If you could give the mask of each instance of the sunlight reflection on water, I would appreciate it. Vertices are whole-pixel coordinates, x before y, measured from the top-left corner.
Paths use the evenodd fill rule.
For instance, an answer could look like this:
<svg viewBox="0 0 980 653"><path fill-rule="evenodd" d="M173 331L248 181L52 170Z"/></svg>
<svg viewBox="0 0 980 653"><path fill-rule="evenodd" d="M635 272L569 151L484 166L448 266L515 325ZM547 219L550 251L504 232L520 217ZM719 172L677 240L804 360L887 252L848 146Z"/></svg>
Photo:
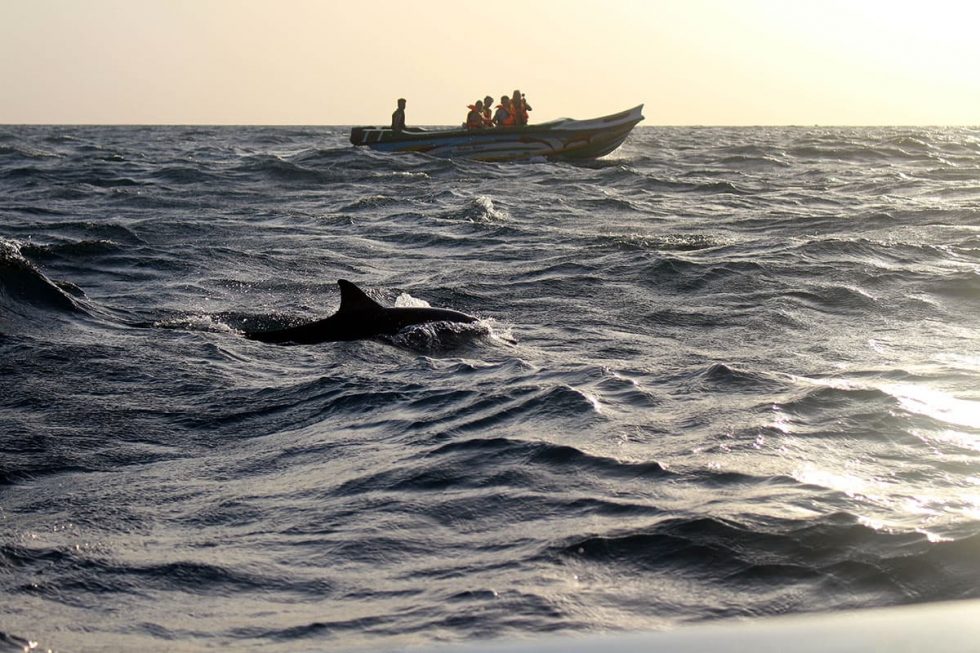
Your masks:
<svg viewBox="0 0 980 653"><path fill-rule="evenodd" d="M921 385L909 384L882 385L882 390L895 397L905 410L930 417L937 420L970 428L980 429L980 402L956 398L944 392ZM978 444L974 441L974 448Z"/></svg>

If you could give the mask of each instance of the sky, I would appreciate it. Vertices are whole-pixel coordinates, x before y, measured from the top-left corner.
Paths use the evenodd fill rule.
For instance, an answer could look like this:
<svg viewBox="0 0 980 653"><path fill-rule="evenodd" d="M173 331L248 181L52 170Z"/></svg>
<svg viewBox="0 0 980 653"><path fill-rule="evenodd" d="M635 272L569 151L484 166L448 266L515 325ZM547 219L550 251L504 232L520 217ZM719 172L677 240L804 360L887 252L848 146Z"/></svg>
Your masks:
<svg viewBox="0 0 980 653"><path fill-rule="evenodd" d="M0 0L0 124L193 124L340 125L388 123L398 97L406 97L408 125L444 125L462 123L470 103L489 94L497 98L519 87L533 108L532 123L560 117L587 118L613 113L644 103L646 125L980 125L980 3L973 0L647 0L403 0Z"/></svg>

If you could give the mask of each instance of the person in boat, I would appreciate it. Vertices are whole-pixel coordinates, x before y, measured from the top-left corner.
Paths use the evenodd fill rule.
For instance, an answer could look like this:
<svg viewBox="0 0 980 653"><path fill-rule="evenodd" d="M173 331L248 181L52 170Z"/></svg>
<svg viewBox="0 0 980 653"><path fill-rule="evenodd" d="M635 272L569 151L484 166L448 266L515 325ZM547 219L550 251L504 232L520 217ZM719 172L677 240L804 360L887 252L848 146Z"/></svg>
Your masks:
<svg viewBox="0 0 980 653"><path fill-rule="evenodd" d="M488 95L483 99L483 120L485 128L491 128L494 126L493 115L493 97Z"/></svg>
<svg viewBox="0 0 980 653"><path fill-rule="evenodd" d="M470 110L467 116L466 122L464 126L468 129L480 129L484 128L483 117L483 101L478 99L474 105L468 105Z"/></svg>
<svg viewBox="0 0 980 653"><path fill-rule="evenodd" d="M506 95L502 95L499 103L496 107L496 111L493 118L494 124L498 127L502 127L513 126L514 122L513 114L510 111L510 98Z"/></svg>
<svg viewBox="0 0 980 653"><path fill-rule="evenodd" d="M406 130L405 121L405 112L406 100L400 97L397 101L397 109L393 112L391 122L391 130L396 133L399 133Z"/></svg>
<svg viewBox="0 0 980 653"><path fill-rule="evenodd" d="M528 112L533 108L527 103L526 99L519 90L514 89L511 99L511 113L514 115L515 125L521 126L527 125L529 120Z"/></svg>

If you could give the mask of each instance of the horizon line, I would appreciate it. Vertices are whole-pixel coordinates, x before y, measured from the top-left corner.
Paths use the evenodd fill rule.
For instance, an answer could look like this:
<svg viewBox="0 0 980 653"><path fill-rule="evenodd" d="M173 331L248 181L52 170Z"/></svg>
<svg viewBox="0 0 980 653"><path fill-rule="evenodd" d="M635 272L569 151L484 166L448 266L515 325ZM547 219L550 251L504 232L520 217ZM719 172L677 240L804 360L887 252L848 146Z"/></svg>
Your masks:
<svg viewBox="0 0 980 653"><path fill-rule="evenodd" d="M29 122L0 122L0 127L259 127L268 128L277 127L286 128L293 127L316 128L345 128L362 127L368 125L349 123L232 123L204 122L200 123L166 122L132 122L67 122L63 123ZM748 123L741 124L721 123L693 123L689 124L671 123L636 125L633 129L670 128L761 128L765 127L804 128L820 127L825 128L980 128L980 123L973 124L965 123L883 123L879 124L857 123ZM435 129L459 128L450 124L417 124L412 127ZM528 127L533 127L536 123L530 123Z"/></svg>

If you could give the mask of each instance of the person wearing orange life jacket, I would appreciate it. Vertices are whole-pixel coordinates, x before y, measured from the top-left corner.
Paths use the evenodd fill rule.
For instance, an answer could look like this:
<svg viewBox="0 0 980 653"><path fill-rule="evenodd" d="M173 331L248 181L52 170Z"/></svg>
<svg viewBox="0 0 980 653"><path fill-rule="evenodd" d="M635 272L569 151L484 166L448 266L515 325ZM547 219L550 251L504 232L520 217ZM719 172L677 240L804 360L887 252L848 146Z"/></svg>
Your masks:
<svg viewBox="0 0 980 653"><path fill-rule="evenodd" d="M483 109L482 114L483 124L485 128L490 128L494 126L492 105L494 99L490 96L486 96L483 101Z"/></svg>
<svg viewBox="0 0 980 653"><path fill-rule="evenodd" d="M529 118L528 113L533 108L526 102L526 98L522 95L520 91L515 89L511 98L511 112L515 118L515 125L520 126L527 125Z"/></svg>
<svg viewBox="0 0 980 653"><path fill-rule="evenodd" d="M484 127L483 120L483 102L479 100L473 105L468 105L470 110L467 117L464 127L468 129L481 129Z"/></svg>
<svg viewBox="0 0 980 653"><path fill-rule="evenodd" d="M497 127L506 127L514 125L514 119L513 115L510 111L510 102L508 96L501 96L500 104L497 105L493 120Z"/></svg>

